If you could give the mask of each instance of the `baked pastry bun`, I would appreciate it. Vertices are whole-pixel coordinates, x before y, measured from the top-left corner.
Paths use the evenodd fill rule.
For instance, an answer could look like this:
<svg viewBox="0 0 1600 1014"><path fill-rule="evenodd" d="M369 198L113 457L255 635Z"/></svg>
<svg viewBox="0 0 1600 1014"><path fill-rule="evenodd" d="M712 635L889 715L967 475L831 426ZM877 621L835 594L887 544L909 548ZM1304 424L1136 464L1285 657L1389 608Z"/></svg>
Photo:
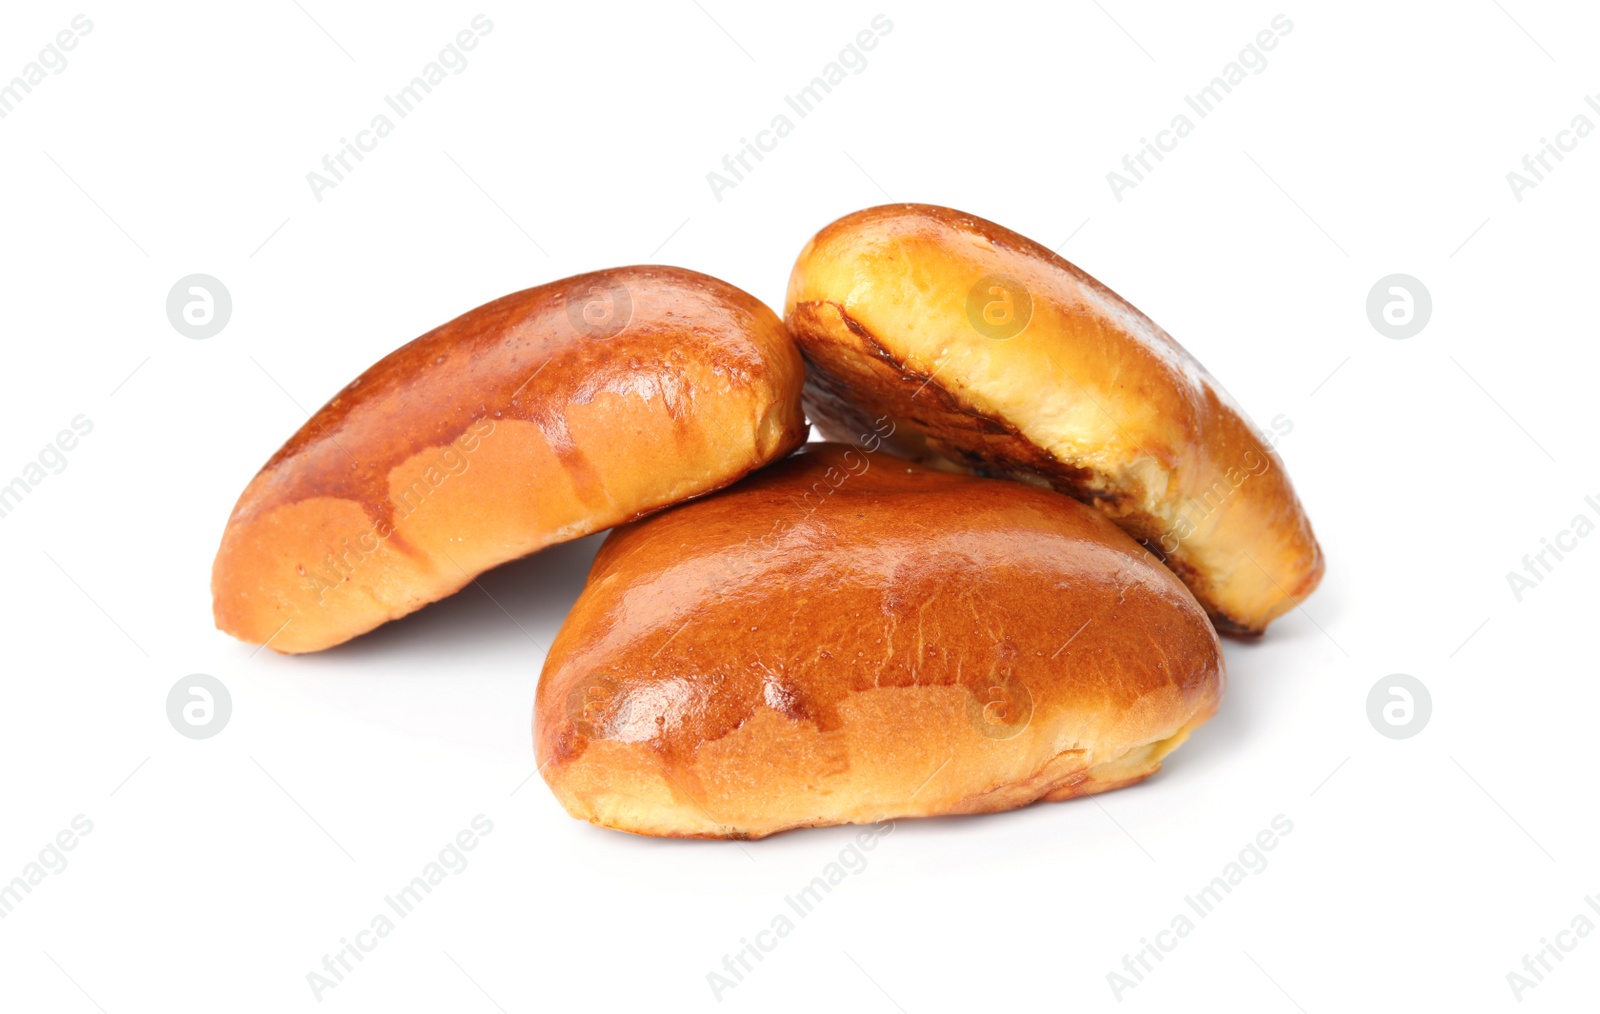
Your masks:
<svg viewBox="0 0 1600 1014"><path fill-rule="evenodd" d="M905 204L867 209L835 221L805 245L792 272L786 300L786 321L809 364L805 406L813 423L829 439L850 439L877 424L894 427L886 449L928 463L1047 485L1101 510L1177 572L1223 631L1254 634L1314 591L1323 571L1323 557L1280 459L1217 382L1166 331L1105 286L1043 246L983 219L940 207Z"/></svg>
<svg viewBox="0 0 1600 1014"><path fill-rule="evenodd" d="M290 654L333 646L460 589L481 572L554 543L577 538L727 485L800 445L808 432L799 403L804 364L775 314L756 298L718 279L676 267L625 267L587 274L505 296L431 331L378 362L327 403L267 462L241 495L224 532L211 577L217 627L237 637Z"/></svg>
<svg viewBox="0 0 1600 1014"><path fill-rule="evenodd" d="M1217 634L1192 595L1175 576L1101 515L1066 497L1017 483L951 474L837 444L808 444L800 453L723 492L614 531L600 549L585 587L549 652L535 700L535 738L539 770L569 814L639 835L757 838L791 828L999 810L1115 789L1140 781L1215 710L1225 683Z"/></svg>

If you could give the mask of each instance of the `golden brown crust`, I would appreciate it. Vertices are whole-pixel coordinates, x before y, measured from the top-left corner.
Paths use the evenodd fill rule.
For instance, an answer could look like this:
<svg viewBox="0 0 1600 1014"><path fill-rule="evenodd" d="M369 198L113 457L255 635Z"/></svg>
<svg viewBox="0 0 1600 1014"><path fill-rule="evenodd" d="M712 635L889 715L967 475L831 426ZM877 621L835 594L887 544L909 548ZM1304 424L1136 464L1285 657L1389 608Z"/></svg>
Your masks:
<svg viewBox="0 0 1600 1014"><path fill-rule="evenodd" d="M715 278L679 268L644 266L590 273L527 290L490 302L422 336L375 364L324 406L276 453L244 491L227 526L212 574L217 627L242 639L291 653L318 650L341 642L459 589L484 570L549 545L591 533L728 484L799 446L807 432L800 405L803 364L776 315L753 296Z"/></svg>
<svg viewBox="0 0 1600 1014"><path fill-rule="evenodd" d="M897 458L833 444L813 444L723 492L614 531L598 553L587 584L549 652L536 697L535 732L538 767L573 816L637 834L753 838L791 828L942 814L991 812L1128 785L1156 771L1162 756L1214 712L1225 682L1217 636L1193 596L1173 575L1102 516L1063 496L1014 483L936 472Z"/></svg>
<svg viewBox="0 0 1600 1014"><path fill-rule="evenodd" d="M851 214L823 229L802 251L789 282L785 319L808 361L807 412L826 437L858 437L872 423L895 429L889 450L925 463L1049 485L1105 512L1183 578L1222 630L1254 634L1314 591L1323 571L1323 556L1280 459L1217 383L1172 337L1106 287L1044 247L985 220L933 205L891 205ZM1018 332L982 316L990 291L1008 300ZM1007 307L996 300L995 317L1005 321Z"/></svg>

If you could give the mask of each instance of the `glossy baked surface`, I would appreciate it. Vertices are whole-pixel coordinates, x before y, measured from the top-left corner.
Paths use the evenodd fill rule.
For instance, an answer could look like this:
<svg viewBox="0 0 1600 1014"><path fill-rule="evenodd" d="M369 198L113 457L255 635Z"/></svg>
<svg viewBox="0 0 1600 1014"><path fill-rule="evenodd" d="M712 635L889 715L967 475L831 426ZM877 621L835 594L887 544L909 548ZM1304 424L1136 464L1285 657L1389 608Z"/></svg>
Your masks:
<svg viewBox="0 0 1600 1014"><path fill-rule="evenodd" d="M542 775L572 815L632 832L672 836L757 837L792 827L941 814L985 812L1116 788L1153 773L1164 754L1214 711L1223 687L1223 663L1212 626L1185 586L1106 519L1066 497L1016 483L946 474L861 448L813 444L724 492L616 530L601 548L585 589L550 651L536 699L536 745Z"/></svg>
<svg viewBox="0 0 1600 1014"><path fill-rule="evenodd" d="M799 400L803 364L775 314L749 294L709 276L671 267L631 267L574 277L496 299L424 335L375 364L318 411L262 468L234 508L213 571L216 624L233 635L291 653L328 647L457 590L483 570L555 542L582 536L729 483L800 444L806 433Z"/></svg>
<svg viewBox="0 0 1600 1014"><path fill-rule="evenodd" d="M824 228L800 253L789 284L785 319L808 361L807 410L830 439L857 439L881 420L896 426L889 450L924 462L1048 485L1098 508L1169 563L1226 631L1256 633L1312 592L1323 573L1322 554L1280 459L1217 382L1167 333L1103 285L1039 244L987 221L941 207L895 204L854 213Z"/></svg>

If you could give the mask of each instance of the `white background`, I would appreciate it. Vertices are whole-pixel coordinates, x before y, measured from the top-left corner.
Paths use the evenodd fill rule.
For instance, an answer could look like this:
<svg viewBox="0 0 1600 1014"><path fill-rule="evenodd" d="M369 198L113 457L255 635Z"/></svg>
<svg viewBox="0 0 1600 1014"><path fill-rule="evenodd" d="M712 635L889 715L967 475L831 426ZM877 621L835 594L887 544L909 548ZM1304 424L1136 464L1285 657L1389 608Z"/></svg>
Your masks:
<svg viewBox="0 0 1600 1014"><path fill-rule="evenodd" d="M1600 498L1594 439L1597 134L1516 201L1505 175L1581 112L1599 85L1596 11L1538 0L1415 5L909 4L402 5L267 0L253 5L8 5L0 32L0 81L20 71L81 10L94 29L0 124L0 313L4 345L0 482L10 481L79 413L95 428L0 526L6 644L0 705L0 881L15 876L80 813L94 829L0 924L0 1009L68 1011L681 1009L931 1011L1005 1004L1065 1010L1501 1010L1519 1006L1506 976L1600 895L1593 751L1597 537L1586 539L1518 602L1505 577ZM319 403L398 344L492 297L588 269L655 260L715 273L778 306L797 249L833 217L891 199L950 204L1060 248L1172 331L1261 422L1283 414L1294 428L1279 444L1330 561L1321 591L1256 644L1227 643L1230 687L1220 714L1143 787L991 817L904 822L741 983L717 999L706 977L854 839L854 829L810 830L744 844L637 839L570 820L533 773L529 715L543 650L579 589L597 540L550 550L357 642L310 658L258 653L212 629L208 570L232 503L256 469ZM495 27L454 74L319 203L305 178L482 11ZM1140 184L1116 201L1105 176L1282 12L1294 25L1275 51ZM494 829L453 875L319 1003L306 978L479 813ZM881 12L894 26L852 75L719 202L705 178ZM1243 884L1119 1001L1107 978L1280 813L1294 829ZM216 275L233 294L232 321L209 341L180 337L163 310L168 288L193 271ZM169 688L188 673L214 674L232 691L232 722L209 741L178 736L164 713ZM1386 739L1367 721L1367 692L1389 673L1411 673L1431 689L1433 718L1415 739ZM1422 279L1435 308L1419 336L1391 341L1367 322L1367 290L1394 271ZM1520 998L1525 1010L1572 1010L1600 987L1598 932Z"/></svg>

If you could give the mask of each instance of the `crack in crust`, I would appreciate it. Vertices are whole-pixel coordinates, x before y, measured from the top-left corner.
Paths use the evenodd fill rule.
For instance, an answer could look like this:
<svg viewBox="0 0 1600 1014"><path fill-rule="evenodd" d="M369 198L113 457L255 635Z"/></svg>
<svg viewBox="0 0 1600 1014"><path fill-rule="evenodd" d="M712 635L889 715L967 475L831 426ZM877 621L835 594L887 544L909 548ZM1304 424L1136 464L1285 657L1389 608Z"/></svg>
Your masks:
<svg viewBox="0 0 1600 1014"><path fill-rule="evenodd" d="M1033 442L1012 423L979 410L937 378L938 368L929 373L908 366L836 300L819 300L796 304L790 325L803 329L808 340L800 344L808 366L804 402L808 415L828 440L859 440L876 429L861 407L857 391L865 385L889 399L889 417L897 423L910 421L916 428L896 426L894 437L883 442L892 453L938 469L1045 486L1105 513L1149 551L1163 529L1161 521L1140 507L1144 498L1136 492L1114 488L1104 472L1071 463ZM1171 555L1151 552L1194 589L1205 589L1209 582L1202 572ZM837 314L845 329L857 338L868 359L853 357L819 311L822 306ZM1211 609L1212 620L1231 633L1254 633L1235 619ZM865 383L852 383L851 368L867 362L877 366ZM981 453L956 443L962 433L979 435L985 445ZM931 395L933 412L921 412L912 405L926 393ZM905 398L904 388L914 383L917 389Z"/></svg>

